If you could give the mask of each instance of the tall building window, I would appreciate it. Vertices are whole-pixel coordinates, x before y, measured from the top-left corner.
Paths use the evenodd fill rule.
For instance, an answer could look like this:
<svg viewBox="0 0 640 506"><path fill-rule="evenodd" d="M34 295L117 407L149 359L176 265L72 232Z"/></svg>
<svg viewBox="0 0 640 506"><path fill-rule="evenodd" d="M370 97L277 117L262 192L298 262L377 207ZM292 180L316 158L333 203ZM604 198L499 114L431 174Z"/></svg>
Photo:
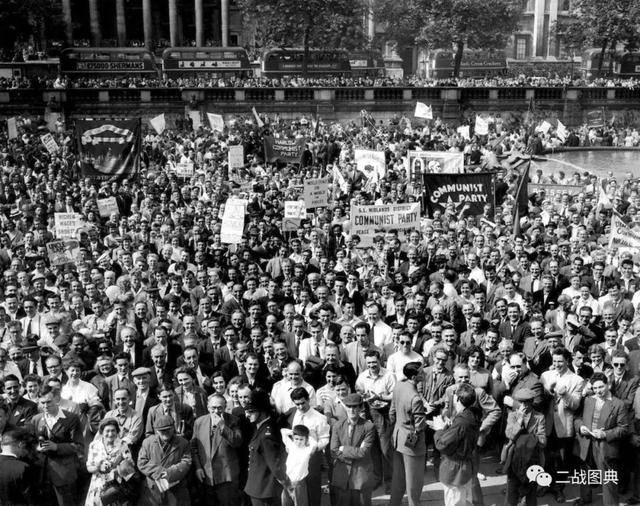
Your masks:
<svg viewBox="0 0 640 506"><path fill-rule="evenodd" d="M530 13L534 12L535 6L535 0L523 0L524 8L525 13Z"/></svg>
<svg viewBox="0 0 640 506"><path fill-rule="evenodd" d="M527 55L526 53L527 47L527 41L525 37L521 36L516 36L516 53L515 57L520 60L525 59Z"/></svg>

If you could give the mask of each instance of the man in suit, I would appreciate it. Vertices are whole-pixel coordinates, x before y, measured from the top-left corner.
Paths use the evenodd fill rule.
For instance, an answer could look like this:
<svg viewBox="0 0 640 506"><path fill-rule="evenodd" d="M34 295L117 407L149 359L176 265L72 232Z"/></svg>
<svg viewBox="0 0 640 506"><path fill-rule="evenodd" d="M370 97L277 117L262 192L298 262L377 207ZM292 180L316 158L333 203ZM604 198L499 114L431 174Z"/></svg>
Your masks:
<svg viewBox="0 0 640 506"><path fill-rule="evenodd" d="M145 432L147 436L152 435L154 431L153 423L156 418L163 416L169 416L174 422L176 433L180 436L190 440L192 435L194 420L194 416L193 409L186 404L180 403L176 398L174 390L170 384L163 384L159 390L159 399L160 403L150 408L148 414Z"/></svg>
<svg viewBox="0 0 640 506"><path fill-rule="evenodd" d="M205 501L210 504L218 504L222 506L235 506L239 499L239 491L238 487L240 472L238 449L242 442L242 436L239 420L234 416L225 412L226 400L222 395L214 394L208 398L207 407L209 414L196 418L191 445L192 457L196 478L205 485Z"/></svg>
<svg viewBox="0 0 640 506"><path fill-rule="evenodd" d="M153 433L144 440L137 461L137 467L145 477L141 499L138 504L146 506L162 506L166 504L190 505L190 496L186 479L192 463L189 441L176 434L173 419L168 416L160 415L153 422Z"/></svg>
<svg viewBox="0 0 640 506"><path fill-rule="evenodd" d="M114 408L112 404L115 391L121 388L125 389L129 392L131 400L134 399L136 394L136 387L132 377L131 376L131 366L130 355L125 352L120 353L115 355L114 359L116 370L115 374L108 376L104 379L108 394L108 404L104 407L108 409Z"/></svg>
<svg viewBox="0 0 640 506"><path fill-rule="evenodd" d="M399 506L406 490L409 506L419 506L423 486L426 449L425 437L426 415L421 397L416 386L421 370L421 363L408 363L402 368L405 379L397 384L394 390L389 413L389 420L392 427L392 443L394 448L393 473L390 502L391 506ZM407 444L409 434L416 438L415 443Z"/></svg>
<svg viewBox="0 0 640 506"><path fill-rule="evenodd" d="M507 305L507 321L500 324L500 334L503 339L509 339L513 341L514 347L517 350L521 350L523 347L525 339L530 333L530 329L529 324L521 320L521 310L519 304L512 302Z"/></svg>
<svg viewBox="0 0 640 506"><path fill-rule="evenodd" d="M245 360L249 350L249 344L244 341L235 341L234 354L233 359L223 365L220 369L226 381L228 382L233 378L237 376L245 374Z"/></svg>
<svg viewBox="0 0 640 506"><path fill-rule="evenodd" d="M244 409L249 421L255 428L249 444L249 455L248 476L244 491L251 499L252 506L274 506L280 503L280 499L283 486L287 484L287 478L285 472L285 463L283 459L284 447L273 419L270 418L271 408L267 393L255 389L252 393Z"/></svg>
<svg viewBox="0 0 640 506"><path fill-rule="evenodd" d="M604 473L609 470L619 470L619 461L621 444L631 431L629 413L623 402L611 395L607 376L603 373L594 373L590 381L594 395L585 398L583 411L581 416L575 419L574 426L578 436L579 454L583 469L588 470L597 469ZM619 498L618 483L603 481L603 504L608 505L619 504ZM580 499L576 504L584 505L591 502L591 488L581 484L580 489Z"/></svg>
<svg viewBox="0 0 640 506"><path fill-rule="evenodd" d="M538 377L534 373L529 370L526 357L523 352L513 352L509 358L509 366L505 372L503 369L501 380L494 385L494 391L493 396L498 402L502 401L504 405L512 410L517 410L519 406L516 395L519 390L526 389L534 394L532 401L532 407L537 411L541 411L543 406L543 389Z"/></svg>
<svg viewBox="0 0 640 506"><path fill-rule="evenodd" d="M604 276L605 267L605 263L601 261L595 261L592 265L592 270L591 275L584 278L584 281L589 285L591 294L596 300L603 296L607 293L607 286L609 279Z"/></svg>
<svg viewBox="0 0 640 506"><path fill-rule="evenodd" d="M371 455L371 449L375 441L376 432L373 423L363 419L360 415L363 408L363 400L361 394L355 393L347 396L344 400L347 416L333 425L330 448L334 464L331 483L336 490L336 506L371 506L373 463Z"/></svg>
<svg viewBox="0 0 640 506"><path fill-rule="evenodd" d="M533 304L540 304L544 315L548 311L557 307L557 300L559 293L553 286L553 281L550 275L544 275L542 279L542 285L541 289L533 293Z"/></svg>
<svg viewBox="0 0 640 506"><path fill-rule="evenodd" d="M7 505L24 506L30 504L34 485L37 486L37 471L28 464L28 446L33 436L24 429L13 429L2 434L2 451L0 455L0 504Z"/></svg>
<svg viewBox="0 0 640 506"><path fill-rule="evenodd" d="M78 415L60 409L59 402L59 397L50 386L46 385L39 390L39 405L43 412L35 415L29 425L29 430L41 441L37 450L45 456L44 481L43 486L52 488L58 506L75 506L77 480L78 480L77 470L79 466L78 456L83 454L84 447L81 424Z"/></svg>
<svg viewBox="0 0 640 506"><path fill-rule="evenodd" d="M155 391L150 391L150 378L151 374L149 368L138 368L132 372L132 376L136 389L134 397L132 399L132 403L136 413L142 420L143 427L146 427L146 425L149 409L159 403L159 400Z"/></svg>
<svg viewBox="0 0 640 506"><path fill-rule="evenodd" d="M15 375L9 375L4 378L4 392L7 398L8 412L7 424L14 427L23 427L31 421L32 417L36 415L38 411L38 407L36 403L24 398L21 394L21 386L20 381Z"/></svg>
<svg viewBox="0 0 640 506"><path fill-rule="evenodd" d="M129 355L130 359L131 367L135 369L143 366L144 357L143 356L143 348L142 343L138 338L137 332L132 326L126 326L121 330L120 337L121 343L114 348L114 354L125 353Z"/></svg>

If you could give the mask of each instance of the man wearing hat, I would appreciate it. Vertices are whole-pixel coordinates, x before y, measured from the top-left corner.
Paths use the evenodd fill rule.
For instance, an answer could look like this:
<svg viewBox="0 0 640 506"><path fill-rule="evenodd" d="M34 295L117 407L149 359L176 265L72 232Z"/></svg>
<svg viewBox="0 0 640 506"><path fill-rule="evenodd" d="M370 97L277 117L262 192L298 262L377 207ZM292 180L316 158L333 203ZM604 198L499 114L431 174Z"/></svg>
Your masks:
<svg viewBox="0 0 640 506"><path fill-rule="evenodd" d="M251 394L249 401L244 408L250 423L255 427L254 432L249 444L249 457L248 476L244 491L251 499L252 506L274 506L279 504L282 489L287 481L285 471L284 446L280 438L280 433L277 429L271 416L271 408L268 395L260 390L254 390Z"/></svg>
<svg viewBox="0 0 640 506"><path fill-rule="evenodd" d="M506 506L516 506L523 496L528 506L537 504L537 485L535 481L530 481L526 474L528 467L534 464L542 464L543 449L546 445L545 418L543 414L533 409L533 404L537 396L536 392L528 388L522 388L515 392L513 399L517 406L508 413L505 433L508 441L503 450L502 462L507 475L507 485Z"/></svg>
<svg viewBox="0 0 640 506"><path fill-rule="evenodd" d="M189 442L185 439L175 434L174 420L168 416L162 415L155 418L153 422L153 429L155 433L149 436L143 441L137 461L138 470L145 476L144 487L139 504L146 506L164 506L169 504L185 506L190 505L190 496L186 481L186 477L190 470L192 461Z"/></svg>
<svg viewBox="0 0 640 506"><path fill-rule="evenodd" d="M374 444L376 435L375 428L372 422L364 419L361 415L363 408L363 398L358 392L347 396L344 400L347 417L338 421L333 427L330 446L334 464L331 484L336 489L337 506L354 506L358 505L367 506L371 504L371 496L373 484L373 461L371 455L371 449Z"/></svg>
<svg viewBox="0 0 640 506"><path fill-rule="evenodd" d="M143 427L146 427L147 416L150 408L156 405L160 402L155 392L150 390L150 384L151 372L149 368L143 367L139 367L133 371L131 375L136 388L135 391L135 397L131 400L136 413L142 420Z"/></svg>

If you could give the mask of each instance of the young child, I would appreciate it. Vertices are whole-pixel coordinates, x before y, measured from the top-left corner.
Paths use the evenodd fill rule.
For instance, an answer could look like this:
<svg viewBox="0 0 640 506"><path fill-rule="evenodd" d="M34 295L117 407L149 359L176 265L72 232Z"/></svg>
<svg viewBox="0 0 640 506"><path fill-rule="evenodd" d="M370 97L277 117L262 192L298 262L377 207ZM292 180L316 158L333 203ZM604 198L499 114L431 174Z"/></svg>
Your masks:
<svg viewBox="0 0 640 506"><path fill-rule="evenodd" d="M308 506L308 501L307 488L304 480L307 476L309 471L309 463L311 455L316 451L317 443L310 435L309 429L303 425L297 425L290 429L281 429L282 438L288 454L286 462L286 474L290 482L290 486L283 490L281 499L283 506Z"/></svg>

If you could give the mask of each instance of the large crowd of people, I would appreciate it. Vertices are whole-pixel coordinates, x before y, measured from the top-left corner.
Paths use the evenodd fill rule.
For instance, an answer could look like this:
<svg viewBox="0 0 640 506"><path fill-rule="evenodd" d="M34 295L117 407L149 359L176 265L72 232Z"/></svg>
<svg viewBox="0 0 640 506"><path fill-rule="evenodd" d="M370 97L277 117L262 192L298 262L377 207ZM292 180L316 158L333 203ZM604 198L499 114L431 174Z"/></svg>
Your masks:
<svg viewBox="0 0 640 506"><path fill-rule="evenodd" d="M545 493L563 503L566 483L579 484L581 505L602 491L604 505L640 502L638 375L640 368L640 259L634 250L616 251L608 243L612 216L630 225L631 241L640 216L638 179L615 180L579 172L570 176L530 171L531 182L582 185L582 192L530 193L528 214L514 233L514 216L523 168L502 155L531 151L557 137L554 129L539 135L531 128L493 124L489 136L463 137L443 121L328 124L274 119L261 129L247 118L228 118L224 134L181 122L159 134L150 129L144 135L139 173L123 180L92 181L81 176L71 133L60 121L55 152L46 151L35 122L20 121L17 138L1 137L0 332L0 505L198 505L370 505L373 497L389 495L388 504L399 506L405 494L411 506L419 505L426 474L440 483L443 491L430 492L447 505L484 505L480 457L493 456L491 472L507 476L506 505L534 504ZM380 229L369 245L351 231L350 205L407 203L421 200L420 181L410 180L404 161L409 150L464 151L467 171L493 170L496 200L477 216L450 206L423 218L415 230ZM284 226L284 202L300 199L307 178L330 177L329 206L307 210L306 219ZM81 213L75 261L54 263L47 246L56 239L54 213ZM300 164L277 165L263 161L262 138L265 133L307 140ZM231 198L245 200L246 217L238 245L222 242L224 207ZM354 147L384 150L387 170L376 179L355 167ZM244 146L245 165L228 168L228 145ZM583 127L570 134L577 139L602 138L607 132ZM184 161L195 163L194 176L178 179L174 167ZM98 200L114 196L118 210L100 214Z"/></svg>

